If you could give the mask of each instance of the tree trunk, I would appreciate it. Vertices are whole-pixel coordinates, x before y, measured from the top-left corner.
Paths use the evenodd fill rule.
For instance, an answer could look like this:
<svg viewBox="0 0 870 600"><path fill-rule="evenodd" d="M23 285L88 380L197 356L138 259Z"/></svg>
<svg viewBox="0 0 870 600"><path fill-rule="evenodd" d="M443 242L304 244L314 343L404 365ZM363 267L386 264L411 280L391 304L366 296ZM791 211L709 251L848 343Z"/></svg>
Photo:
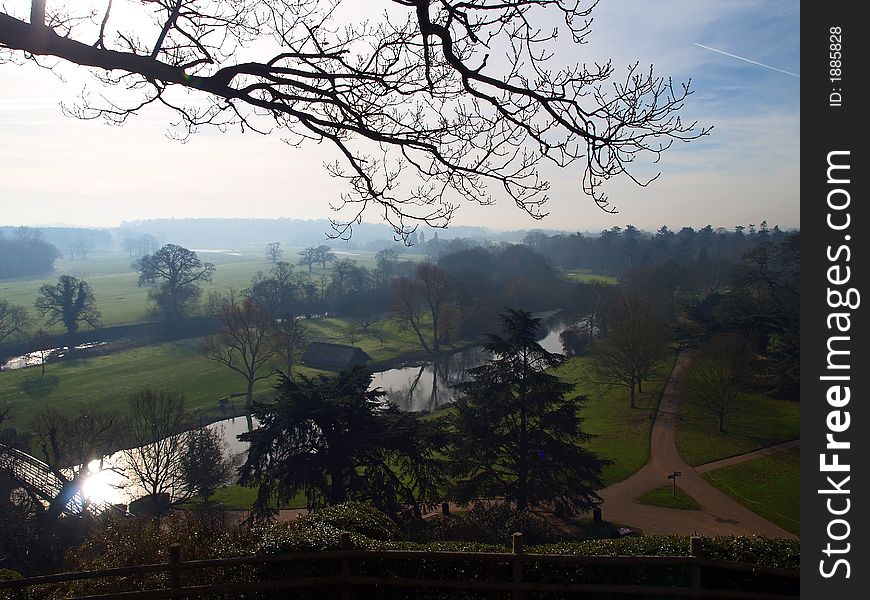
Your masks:
<svg viewBox="0 0 870 600"><path fill-rule="evenodd" d="M254 384L253 376L250 376L247 381L246 400L246 410L249 411L252 409L253 394L253 390Z"/></svg>
<svg viewBox="0 0 870 600"><path fill-rule="evenodd" d="M638 389L638 393L640 394L644 393L642 391L642 379L644 378L640 377L642 378L638 378L637 385Z"/></svg>
<svg viewBox="0 0 870 600"><path fill-rule="evenodd" d="M718 431L720 432L724 432L724 412L723 412L719 414L718 425Z"/></svg>
<svg viewBox="0 0 870 600"><path fill-rule="evenodd" d="M631 408L635 408L635 387L633 383L632 384L630 388L630 406Z"/></svg>

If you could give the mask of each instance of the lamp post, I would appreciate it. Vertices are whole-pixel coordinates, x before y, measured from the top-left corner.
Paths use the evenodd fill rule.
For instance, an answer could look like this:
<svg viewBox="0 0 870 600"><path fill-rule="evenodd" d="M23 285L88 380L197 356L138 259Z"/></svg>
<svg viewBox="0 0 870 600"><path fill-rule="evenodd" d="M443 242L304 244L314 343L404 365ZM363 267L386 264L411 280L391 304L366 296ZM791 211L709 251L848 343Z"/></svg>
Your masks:
<svg viewBox="0 0 870 600"><path fill-rule="evenodd" d="M668 479L673 480L673 498L677 497L676 496L676 483L677 477L681 476L683 474L679 471L674 471L673 473L667 476Z"/></svg>

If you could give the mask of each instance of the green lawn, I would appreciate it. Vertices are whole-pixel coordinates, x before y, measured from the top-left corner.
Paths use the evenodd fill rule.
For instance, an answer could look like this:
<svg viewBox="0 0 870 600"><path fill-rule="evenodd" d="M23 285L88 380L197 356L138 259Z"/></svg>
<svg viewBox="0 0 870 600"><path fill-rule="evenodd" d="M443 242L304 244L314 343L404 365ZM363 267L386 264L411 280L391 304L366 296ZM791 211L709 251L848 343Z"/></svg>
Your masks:
<svg viewBox="0 0 870 600"><path fill-rule="evenodd" d="M12 411L10 424L26 430L34 414L41 409L51 406L65 412L75 412L81 404L94 404L118 414L125 414L130 394L146 388L153 388L178 391L185 393L188 409L204 411L204 418L217 419L232 416L220 407L219 398L245 391L245 381L241 376L225 367L203 357L194 339L180 342L165 343L119 352L109 355L47 364L45 378L40 377L40 368L34 367L0 373L0 398L10 404ZM273 382L266 380L259 382L254 392L259 395L270 393ZM226 407L237 412L244 399L236 398L234 407Z"/></svg>
<svg viewBox="0 0 870 600"><path fill-rule="evenodd" d="M752 393L743 398L725 419L725 432L718 432L717 420L699 404L683 396L680 405L681 417L676 430L676 441L679 452L687 464L694 466L744 453L799 437L800 408L798 403L769 397L759 393Z"/></svg>
<svg viewBox="0 0 870 600"><path fill-rule="evenodd" d="M623 388L606 389L589 382L587 378L586 369L590 359L586 357L574 357L557 370L557 374L565 380L576 384L579 392L588 396L588 403L581 413L585 420L583 429L598 436L588 447L602 456L615 462L604 470L604 480L608 485L624 479L638 470L647 462L649 454L649 438L654 415L660 398L660 394L673 363L669 361L659 369L654 379L644 384L644 392L638 395L634 410L629 405L628 392Z"/></svg>
<svg viewBox="0 0 870 600"><path fill-rule="evenodd" d="M796 535L800 535L800 504L799 500L800 464L800 450L796 448L716 470L703 475L710 483L754 512Z"/></svg>
<svg viewBox="0 0 870 600"><path fill-rule="evenodd" d="M676 488L676 495L674 495L674 489L672 485L668 485L646 493L636 500L640 503L655 506L685 510L699 510L700 506L695 500L679 487Z"/></svg>
<svg viewBox="0 0 870 600"><path fill-rule="evenodd" d="M87 281L92 286L98 310L102 313L101 324L105 326L128 325L152 320L148 313L151 305L147 298L149 287L138 287L138 275L131 267L131 259L125 252L95 254L86 260L56 260L54 273L35 277L0 281L0 298L28 308L38 326L42 324L33 306L41 285L45 283L55 284L60 275L71 275ZM217 266L212 282L203 284L203 299L212 291L241 290L247 288L258 271L268 273L272 265L266 261L264 251L257 248L224 253L199 251L198 256L204 262L211 262ZM348 255L338 255L338 258L349 258L368 268L375 268L374 252L359 251ZM299 247L286 247L283 258L292 264L297 263ZM329 275L332 266L328 264L325 269L319 265L313 267L311 278L318 279ZM402 254L402 260L420 261L422 257L418 255ZM295 265L296 272L308 274L307 266ZM63 329L57 324L49 330L59 334Z"/></svg>
<svg viewBox="0 0 870 600"><path fill-rule="evenodd" d="M228 510L249 510L256 500L258 491L255 487L251 488L235 485L231 485L223 488L219 488L210 499L210 502ZM307 505L304 494L300 493L291 500L277 507L283 509L307 508ZM189 500L186 504L196 506L200 506L203 504L200 498Z"/></svg>
<svg viewBox="0 0 870 600"><path fill-rule="evenodd" d="M588 283L594 281L598 281L610 284L617 284L618 280L616 277L608 275L593 273L587 270L581 269L563 271L564 277L570 281L584 283Z"/></svg>
<svg viewBox="0 0 870 600"><path fill-rule="evenodd" d="M219 419L229 416L220 406L218 399L245 390L245 380L238 374L224 366L206 359L199 351L198 338L175 342L157 344L92 358L47 363L45 378L41 378L38 366L0 373L0 402L9 402L12 408L11 425L25 429L35 412L46 406L53 406L65 411L75 411L81 403L94 403L112 410L125 411L129 395L144 388L175 390L185 393L188 409L203 411L202 418ZM390 361L421 352L415 335L400 331L393 320L385 320L378 324L384 330L383 343L377 336L361 333L356 343L376 361ZM306 320L310 341L320 340L347 344L346 320L335 318ZM273 377L257 384L254 392L258 395L268 397L277 378ZM225 407L236 414L244 399L235 398L233 406ZM296 366L294 371L310 374L320 371Z"/></svg>

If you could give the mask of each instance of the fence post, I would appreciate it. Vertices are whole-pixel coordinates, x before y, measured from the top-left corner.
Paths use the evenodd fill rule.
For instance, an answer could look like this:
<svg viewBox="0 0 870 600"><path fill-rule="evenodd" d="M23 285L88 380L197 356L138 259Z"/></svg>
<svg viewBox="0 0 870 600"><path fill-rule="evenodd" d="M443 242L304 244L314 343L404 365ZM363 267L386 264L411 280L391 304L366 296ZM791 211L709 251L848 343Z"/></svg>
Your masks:
<svg viewBox="0 0 870 600"><path fill-rule="evenodd" d="M513 534L512 539L512 548L514 556L513 561L513 580L515 584L521 584L523 579L523 561L522 557L523 553L523 534L519 532ZM524 592L520 589L514 589L511 596L513 600L522 600Z"/></svg>
<svg viewBox="0 0 870 600"><path fill-rule="evenodd" d="M701 566L698 560L702 554L701 537L697 536L690 536L690 556L695 557L695 562L691 568L691 585L693 590L700 591L701 587Z"/></svg>
<svg viewBox="0 0 870 600"><path fill-rule="evenodd" d="M170 568L170 587L173 591L181 588L179 564L181 560L180 545L179 543L174 543L169 546Z"/></svg>
<svg viewBox="0 0 870 600"><path fill-rule="evenodd" d="M343 581L342 586L342 600L351 600L353 596L351 585L349 579L351 575L350 560L347 556L341 559L341 573ZM342 551L348 551L352 549L352 544L350 532L340 532L340 544Z"/></svg>

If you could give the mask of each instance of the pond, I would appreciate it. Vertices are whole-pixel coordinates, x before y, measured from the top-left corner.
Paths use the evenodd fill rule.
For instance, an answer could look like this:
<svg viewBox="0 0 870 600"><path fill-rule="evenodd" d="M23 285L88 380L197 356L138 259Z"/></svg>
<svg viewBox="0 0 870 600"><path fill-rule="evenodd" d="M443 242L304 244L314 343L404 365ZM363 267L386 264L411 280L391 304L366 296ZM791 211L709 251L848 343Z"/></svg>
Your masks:
<svg viewBox="0 0 870 600"><path fill-rule="evenodd" d="M489 355L481 347L477 346L451 354L438 360L408 365L374 373L372 388L378 387L386 392L386 399L406 411L430 411L456 400L456 391L451 387L466 380L465 370L482 365ZM122 450L106 458L100 471L97 465L92 465L93 474L84 486L85 496L114 503L126 504L145 493L141 488L131 482L125 474L129 467L128 458ZM219 429L227 448L232 454L244 456L248 445L238 440L238 435L258 426L256 419L251 419L250 425L245 415L210 424L208 428ZM553 352L562 352L559 334L574 322L561 312L544 321L543 335L539 342L544 349Z"/></svg>
<svg viewBox="0 0 870 600"><path fill-rule="evenodd" d="M477 346L447 356L441 359L396 368L374 373L372 387L379 387L387 393L386 398L404 411L431 411L442 405L455 401L456 393L451 387L466 380L465 371L484 364L489 356L481 347ZM560 354L563 350L559 335L574 322L562 313L558 313L543 322L543 336L539 341L544 350Z"/></svg>

